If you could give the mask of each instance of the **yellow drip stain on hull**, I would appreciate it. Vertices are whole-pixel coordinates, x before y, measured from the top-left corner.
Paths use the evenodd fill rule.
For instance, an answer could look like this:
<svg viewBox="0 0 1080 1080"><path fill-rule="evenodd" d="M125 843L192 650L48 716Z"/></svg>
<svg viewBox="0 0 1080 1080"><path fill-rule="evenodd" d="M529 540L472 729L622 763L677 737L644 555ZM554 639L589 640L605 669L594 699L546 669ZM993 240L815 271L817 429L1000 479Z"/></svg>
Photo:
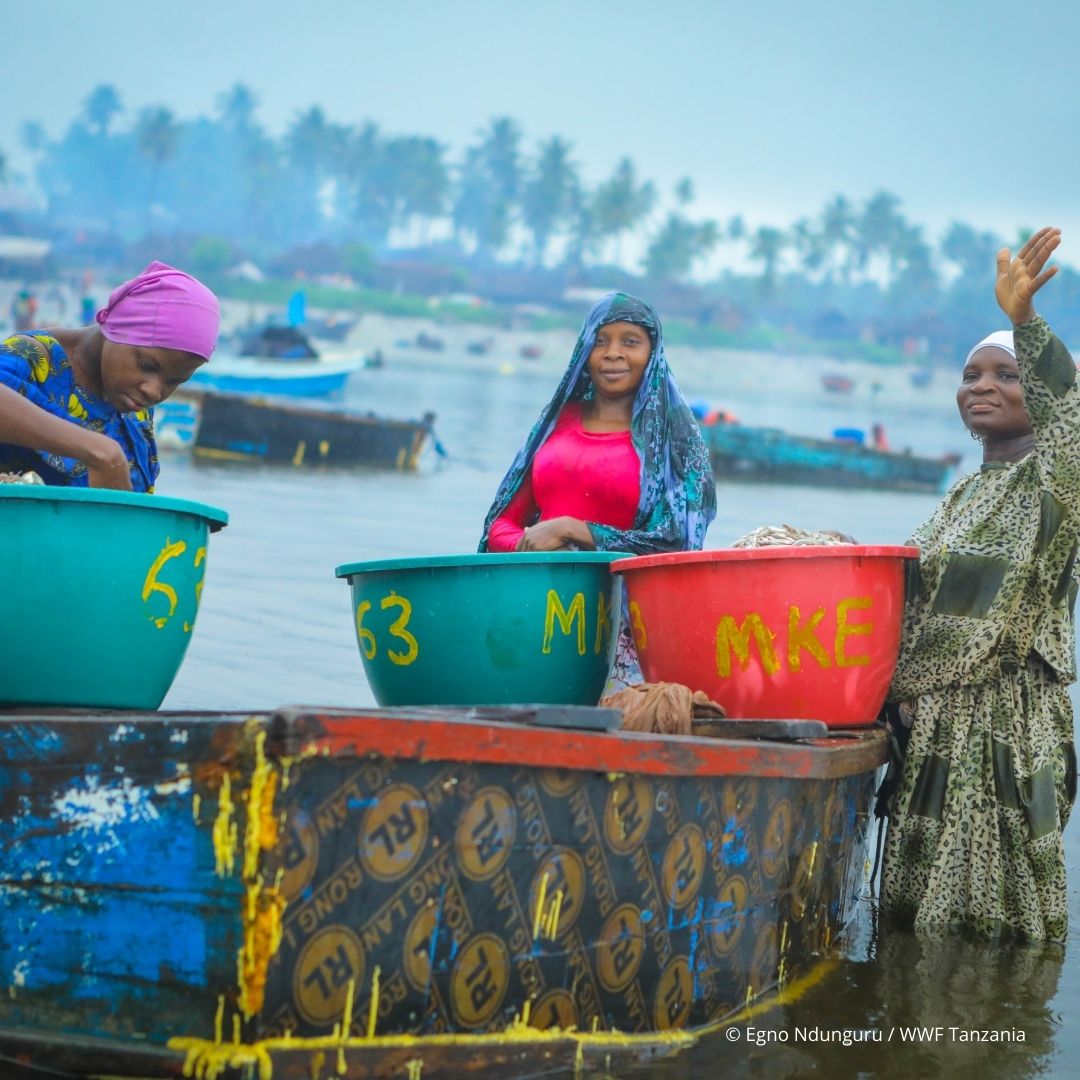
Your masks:
<svg viewBox="0 0 1080 1080"><path fill-rule="evenodd" d="M409 1078L421 1075L424 1049L471 1048L555 1043L569 1040L575 1043L575 1073L584 1069L585 1054L602 1053L606 1051L665 1048L670 1053L680 1052L735 1023L743 1023L774 1008L793 1003L837 969L837 960L825 960L816 965L814 969L777 993L726 1018L689 1030L674 1030L632 1034L613 1031L581 1032L574 1029L535 1029L518 1020L502 1032L484 1034L394 1035L343 1038L346 1027L339 1028L339 1034L319 1037L285 1037L262 1040L249 1044L221 1044L219 1028L216 1041L191 1037L176 1037L168 1041L168 1049L185 1053L184 1076L198 1080L217 1080L228 1068L254 1068L259 1080L273 1080L273 1053L283 1051L305 1051L321 1056L328 1052L337 1055L340 1069L343 1055L350 1050L395 1051L408 1050L418 1054L408 1062Z"/></svg>

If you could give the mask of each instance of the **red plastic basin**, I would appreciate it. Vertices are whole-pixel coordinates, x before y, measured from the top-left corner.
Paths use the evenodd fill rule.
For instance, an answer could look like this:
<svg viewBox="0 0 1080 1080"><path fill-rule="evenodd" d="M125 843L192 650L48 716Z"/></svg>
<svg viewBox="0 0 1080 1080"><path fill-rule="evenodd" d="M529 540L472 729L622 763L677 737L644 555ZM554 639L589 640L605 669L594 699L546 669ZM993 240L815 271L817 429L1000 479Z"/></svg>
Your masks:
<svg viewBox="0 0 1080 1080"><path fill-rule="evenodd" d="M632 627L645 680L678 682L711 695L733 718L821 720L833 727L867 726L876 719L885 698L898 656L903 612L905 560L918 558L917 547L845 545L841 546L732 549L635 557L613 563L612 572L622 574L628 591Z"/></svg>

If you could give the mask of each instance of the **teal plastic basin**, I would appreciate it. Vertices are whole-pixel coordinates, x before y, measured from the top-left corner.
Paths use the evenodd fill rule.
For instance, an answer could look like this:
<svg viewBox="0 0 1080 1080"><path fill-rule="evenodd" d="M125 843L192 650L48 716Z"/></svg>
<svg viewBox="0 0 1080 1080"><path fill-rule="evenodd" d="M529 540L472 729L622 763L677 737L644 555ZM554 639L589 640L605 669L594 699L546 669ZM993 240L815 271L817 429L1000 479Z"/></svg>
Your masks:
<svg viewBox="0 0 1080 1080"><path fill-rule="evenodd" d="M0 494L0 705L67 706L156 709L168 691L190 642L205 573L208 533L228 524L225 511L193 502L159 496L106 490L2 484Z"/></svg>
<svg viewBox="0 0 1080 1080"><path fill-rule="evenodd" d="M596 705L603 692L616 647L621 584L609 571L609 563L626 556L605 552L554 552L546 553L480 554L353 563L338 567L335 574L350 581L354 628L367 679L379 705L492 705L527 703Z"/></svg>

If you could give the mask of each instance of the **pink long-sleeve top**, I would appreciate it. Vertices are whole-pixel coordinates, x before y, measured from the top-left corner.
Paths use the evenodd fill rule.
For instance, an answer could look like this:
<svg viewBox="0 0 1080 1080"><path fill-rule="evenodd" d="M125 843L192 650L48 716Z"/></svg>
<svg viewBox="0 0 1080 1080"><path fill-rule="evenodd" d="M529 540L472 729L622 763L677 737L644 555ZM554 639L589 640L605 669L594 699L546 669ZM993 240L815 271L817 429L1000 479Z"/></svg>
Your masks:
<svg viewBox="0 0 1080 1080"><path fill-rule="evenodd" d="M525 527L539 521L565 516L626 530L633 525L640 497L640 462L629 432L595 433L583 430L581 404L573 401L564 407L549 437L535 454L531 467L514 497L490 528L487 545L491 552L513 552L521 540Z"/></svg>

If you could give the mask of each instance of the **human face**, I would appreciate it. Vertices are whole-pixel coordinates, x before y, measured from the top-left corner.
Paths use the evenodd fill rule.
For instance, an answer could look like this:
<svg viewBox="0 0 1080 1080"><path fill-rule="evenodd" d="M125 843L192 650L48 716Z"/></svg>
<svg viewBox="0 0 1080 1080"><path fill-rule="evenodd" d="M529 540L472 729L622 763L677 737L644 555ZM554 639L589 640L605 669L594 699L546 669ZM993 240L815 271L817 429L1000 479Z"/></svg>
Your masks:
<svg viewBox="0 0 1080 1080"><path fill-rule="evenodd" d="M1017 360L1004 350L991 345L977 350L966 363L957 395L958 408L966 427L976 435L990 443L1003 441L1029 434L1033 431L1024 403Z"/></svg>
<svg viewBox="0 0 1080 1080"><path fill-rule="evenodd" d="M102 396L121 412L133 412L153 407L166 399L205 362L203 358L188 352L164 348L122 344L106 339L103 346L101 365Z"/></svg>
<svg viewBox="0 0 1080 1080"><path fill-rule="evenodd" d="M588 369L598 397L616 399L633 397L641 383L652 349L650 337L646 329L634 323L620 321L606 324L600 327L588 359Z"/></svg>

